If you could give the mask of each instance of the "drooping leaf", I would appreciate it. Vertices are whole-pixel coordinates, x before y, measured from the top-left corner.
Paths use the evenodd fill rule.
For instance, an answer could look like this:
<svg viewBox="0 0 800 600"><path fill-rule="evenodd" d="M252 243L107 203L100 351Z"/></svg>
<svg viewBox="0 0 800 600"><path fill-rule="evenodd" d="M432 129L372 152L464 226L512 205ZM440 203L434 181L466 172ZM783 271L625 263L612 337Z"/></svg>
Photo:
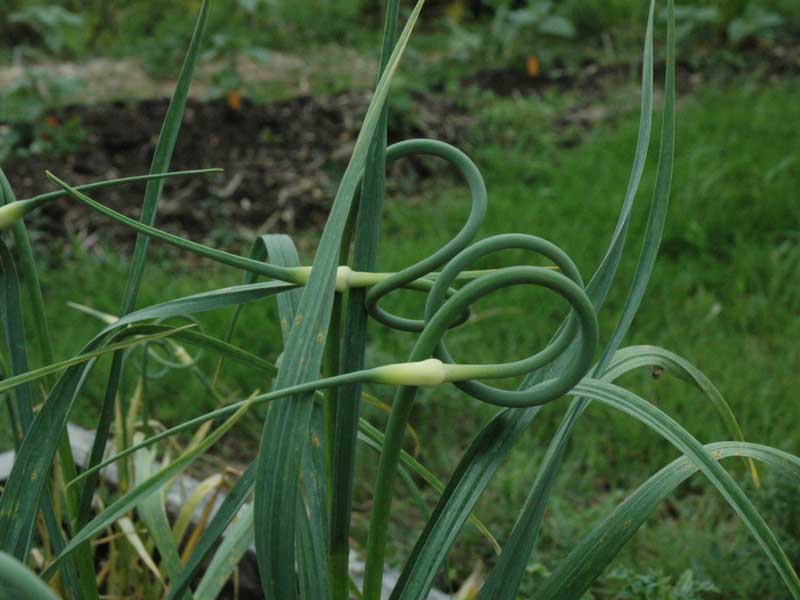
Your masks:
<svg viewBox="0 0 800 600"><path fill-rule="evenodd" d="M594 379L587 378L578 385L571 394L577 397L583 397L608 405L633 417L653 430L673 445L690 459L693 464L707 477L747 527L779 574L793 598L800 598L800 580L777 539L756 508L730 475L722 467L713 455L706 451L700 443L675 421L656 407L631 392L617 386Z"/></svg>
<svg viewBox="0 0 800 600"><path fill-rule="evenodd" d="M659 368L697 387L708 399L716 410L732 438L741 442L745 441L744 435L732 409L716 386L696 367L687 360L672 352L655 346L632 346L617 351L609 363L607 369L601 379L612 382L624 373L643 366ZM752 460L745 459L749 467L751 476L756 487L760 486L758 473Z"/></svg>
<svg viewBox="0 0 800 600"><path fill-rule="evenodd" d="M577 543L568 556L562 561L536 594L536 600L580 597L601 574L619 552L663 500L675 491L677 487L699 470L698 466L685 455L662 469L645 482L595 528ZM777 468L788 476L796 479L800 478L800 459L787 453L764 446L739 442L722 442L707 445L704 450L718 461L731 456L741 456L750 461L755 459Z"/></svg>

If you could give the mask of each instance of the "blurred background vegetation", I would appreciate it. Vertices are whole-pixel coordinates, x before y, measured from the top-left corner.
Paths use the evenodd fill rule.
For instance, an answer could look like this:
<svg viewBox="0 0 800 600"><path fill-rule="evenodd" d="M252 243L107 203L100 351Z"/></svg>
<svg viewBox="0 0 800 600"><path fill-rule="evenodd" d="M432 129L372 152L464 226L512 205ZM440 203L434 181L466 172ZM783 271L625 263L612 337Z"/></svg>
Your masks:
<svg viewBox="0 0 800 600"><path fill-rule="evenodd" d="M140 0L120 5L99 0L63 0L57 3L40 0L6 0L0 24L4 50L40 49L58 57L123 56L133 53L159 52L161 57L180 58L191 30L191 19L185 18L199 8L199 0L178 0L168 3L151 0ZM479 38L486 49L494 45L505 56L530 50L527 46L534 37L575 39L574 46L586 46L601 42L621 47L638 47L638 30L647 12L647 3L640 0L431 0L426 7L427 19L423 26L426 31L455 32L453 44L469 47ZM384 3L379 0L305 0L299 3L287 0L219 0L208 27L211 53L225 46L277 48L297 48L329 42L353 44L377 38ZM725 41L733 46L755 37L766 38L798 32L800 9L793 0L695 0L680 4L678 15L681 38L693 36L710 41Z"/></svg>
<svg viewBox="0 0 800 600"><path fill-rule="evenodd" d="M679 99L677 163L662 257L628 343L656 343L687 357L712 378L734 408L748 439L800 453L800 368L800 6L798 0L689 0L678 3ZM645 0L429 0L392 97L390 138L435 135L468 150L486 177L491 203L483 235L515 231L539 234L565 248L588 278L605 249L622 199L636 139L640 58L647 8ZM214 0L193 98L174 163L178 168L224 166L223 177L167 186L158 223L166 229L243 253L257 232L289 231L308 260L374 80L384 3L377 0ZM0 17L0 162L21 199L46 190L45 167L74 182L147 172L154 137L191 31L199 0L69 1L5 0ZM782 587L730 511L700 478L694 478L645 526L593 593L596 598L655 600L782 598ZM576 539L646 477L675 457L672 449L630 420L597 407L583 417L524 587L525 598ZM76 351L99 325L66 303L82 303L111 314L118 309L133 236L65 200L31 218L32 236L48 272L43 281L61 355ZM466 214L460 182L433 161L421 160L391 167L379 269L399 269L448 240ZM475 322L450 334L467 361L511 360L546 340L562 311L549 297L510 290L478 305ZM494 409L469 403L448 389L425 393L414 417L423 462L446 479L466 445ZM540 457L566 406L549 405L487 491L478 513L502 542L533 480ZM155 244L141 305L239 282L239 276ZM624 382L669 412L705 443L725 436L713 410L680 382L643 373ZM748 488L800 568L799 491L766 474L763 489ZM173 424L214 404L199 379L183 404L187 377L178 370L147 387L159 420ZM607 336L621 308L636 259L654 173L651 164L644 179L625 260L600 322ZM280 351L274 306L246 308L236 342L272 361ZM438 585L451 591L493 558L490 546L466 528ZM406 555L422 522L416 506L399 487L392 560ZM368 362L375 365L405 356L412 339L373 327ZM374 465L364 456L357 488L355 544L363 544ZM253 415L221 458L233 463L255 454L261 415ZM86 427L95 423L104 380L102 363L72 417ZM135 188L97 198L136 215L143 190ZM230 366L222 380L230 391L264 386ZM228 314L204 315L200 322L212 333L225 331ZM419 297L398 297L396 307L409 314L421 308ZM659 11L656 61L660 76L664 21ZM522 257L507 256L485 266L519 263ZM379 424L384 414L366 407L367 416ZM730 465L747 487L744 469ZM2 446L11 444L0 424ZM386 389L371 391L388 401Z"/></svg>

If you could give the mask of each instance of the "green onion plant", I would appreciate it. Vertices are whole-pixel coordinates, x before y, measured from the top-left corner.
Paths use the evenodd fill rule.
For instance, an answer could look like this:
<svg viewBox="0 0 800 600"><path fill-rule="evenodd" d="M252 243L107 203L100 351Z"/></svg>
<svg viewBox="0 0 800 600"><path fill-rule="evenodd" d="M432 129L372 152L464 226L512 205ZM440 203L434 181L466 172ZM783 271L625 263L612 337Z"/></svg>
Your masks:
<svg viewBox="0 0 800 600"><path fill-rule="evenodd" d="M462 150L436 140L414 139L387 146L386 128L393 79L425 1L408 7L386 0L383 43L374 93L310 265L302 265L291 237L267 233L258 238L247 256L216 249L158 229L154 224L165 179L203 176L212 170L170 172L170 165L212 1L204 0L174 95L167 111L149 174L76 187L48 172L56 191L20 201L0 170L0 227L9 231L14 252L0 239L2 321L9 374L0 382L0 392L14 394L9 413L19 438L15 461L0 498L0 597L97 599L112 592L94 540L122 535L130 542L111 545L118 566L141 560L159 582L147 594L172 598L214 598L253 543L265 599L381 599L396 479L415 489L421 480L439 492L437 502L390 592L392 600L426 599L460 531L470 521L494 544L498 555L476 597L482 600L514 600L532 557L546 506L576 424L591 401L609 406L646 425L679 450L682 456L653 475L581 540L535 593L537 599L576 599L589 589L659 503L692 474L701 471L749 528L793 598L800 599L800 580L768 525L721 462L728 457L742 457L757 487L756 461L800 477L800 458L772 448L748 443L722 394L695 366L670 351L652 346L621 346L652 275L667 214L675 144L675 1L667 0L666 67L657 174L639 259L621 315L608 339L600 339L598 320L621 261L651 138L654 107L653 72L655 0L650 2L642 62L640 127L628 187L605 254L588 281L558 245L529 233L509 233L476 240L489 200L480 170ZM56 362L24 216L58 197L67 197L138 233L127 282L117 315L98 315L104 323L76 355ZM386 164L408 156L437 156L455 167L470 197L470 214L458 233L436 252L397 272L376 272ZM443 336L469 319L473 303L501 289L523 285L544 288L564 299L570 310L544 349L514 362L462 365L454 360ZM258 455L232 482L217 512L206 516L186 543L187 513L171 525L162 501L165 487L214 446L247 410L266 404ZM475 435L447 483L441 481L405 449L418 387L455 386L464 396L499 408ZM536 426L538 414L554 403L569 403L510 534L498 543L474 513L476 503L526 428ZM732 439L703 446L666 413L613 381L634 369L656 366L699 389L717 410ZM243 283L137 308L137 300L152 239L242 272ZM153 427L158 410L138 397L120 402L122 374L134 370L141 385L158 385L153 365L193 369L220 406L171 428ZM112 361L92 451L81 471L75 465L66 428L72 409L96 363L107 358ZM231 343L241 306L275 297L284 341L277 366ZM357 452L364 449L379 454L365 554L363 589L350 576L352 496ZM365 364L370 322L415 336L410 353L382 366ZM147 181L140 221L116 212L88 195L135 181ZM383 431L362 418L363 384L389 385L396 390ZM231 361L248 368L260 385L241 399L224 398L217 388L218 374ZM481 258L512 248L546 259L550 267L524 265L492 270L471 270ZM382 305L383 298L402 288L426 295L424 311L414 317L393 314ZM235 311L227 333L214 337L194 326L194 314L228 308ZM187 349L216 357L216 374L205 375ZM109 465L117 465L118 485L112 492L100 476ZM517 389L491 386L485 381L525 376ZM178 433L192 433L192 443L175 451L170 441ZM27 347L37 345L44 364L30 365ZM169 448L170 460L155 461L155 447ZM29 306L33 327L25 327L22 304ZM115 589L127 594L124 572ZM221 480L205 483L206 494ZM114 455L104 454L110 440Z"/></svg>

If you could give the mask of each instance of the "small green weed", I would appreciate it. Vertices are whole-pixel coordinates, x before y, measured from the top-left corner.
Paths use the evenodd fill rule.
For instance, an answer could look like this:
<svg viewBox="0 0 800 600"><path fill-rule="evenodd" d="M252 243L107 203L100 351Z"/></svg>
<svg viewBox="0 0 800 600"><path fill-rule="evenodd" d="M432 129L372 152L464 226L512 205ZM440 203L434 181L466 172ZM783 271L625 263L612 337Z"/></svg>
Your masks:
<svg viewBox="0 0 800 600"><path fill-rule="evenodd" d="M81 86L80 81L70 77L52 77L42 70L28 69L23 77L17 80L0 94L0 162L12 154L27 155L31 154L58 157L77 150L87 139L88 135L77 116L61 122L47 112L59 103L60 99L75 92Z"/></svg>

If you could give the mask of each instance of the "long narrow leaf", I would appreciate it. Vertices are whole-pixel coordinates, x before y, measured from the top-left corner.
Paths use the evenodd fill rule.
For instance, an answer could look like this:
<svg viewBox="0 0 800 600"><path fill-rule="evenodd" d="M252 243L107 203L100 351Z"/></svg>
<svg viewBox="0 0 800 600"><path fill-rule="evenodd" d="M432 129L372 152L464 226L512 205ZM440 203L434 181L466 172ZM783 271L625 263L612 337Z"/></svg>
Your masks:
<svg viewBox="0 0 800 600"><path fill-rule="evenodd" d="M440 494L445 493L445 485L438 477L415 458L403 450L400 456L401 467L421 478ZM379 454L382 452L384 434L364 419L360 419L358 439L369 448ZM489 542L496 553L500 554L500 546L496 539L485 524L472 512L467 519ZM427 519L432 518L428 515Z"/></svg>
<svg viewBox="0 0 800 600"><path fill-rule="evenodd" d="M665 349L654 346L632 346L617 351L613 357L601 379L605 381L613 382L621 375L639 367L658 367L695 386L706 396L716 410L732 438L741 442L745 441L743 432L731 408L720 391L698 368L682 357ZM745 459L749 467L751 476L757 488L760 484L758 473L752 460Z"/></svg>
<svg viewBox="0 0 800 600"><path fill-rule="evenodd" d="M220 173L225 169L217 168L208 168L206 169L196 169L158 173L152 173L145 175L130 176L126 177L100 181L79 185L74 188L80 191L89 191L109 187L113 187L159 179L168 179L198 175ZM64 197L68 195L67 191L60 190L58 191L48 192L18 201L24 204L37 207L52 200Z"/></svg>
<svg viewBox="0 0 800 600"><path fill-rule="evenodd" d="M137 513L148 531L161 559L161 564L170 579L177 577L181 569L181 562L177 544L173 535L167 516L163 490L158 490L141 498L136 507ZM134 487L143 484L157 472L158 466L155 449L144 449L134 454ZM186 592L183 598L192 598L191 594ZM163 578L159 572L159 579Z"/></svg>
<svg viewBox="0 0 800 600"><path fill-rule="evenodd" d="M729 474L721 466L713 455L707 452L700 443L676 422L660 410L635 394L611 384L586 378L570 394L601 402L635 418L655 431L684 454L698 467L721 494L748 528L785 583L793 598L800 598L800 580L776 538L756 508Z"/></svg>
<svg viewBox="0 0 800 600"><path fill-rule="evenodd" d="M199 482L183 504L175 521L172 531L176 543L180 546L196 512L203 505L204 501L214 497L217 492L221 490L224 479L222 473L216 473Z"/></svg>
<svg viewBox="0 0 800 600"><path fill-rule="evenodd" d="M312 405L311 396L305 395L272 405L263 428L257 466L255 493L255 518L257 555L263 592L268 597L294 600L297 596L297 581L293 562L286 558L295 556L295 525L303 451L309 442L309 423ZM283 354L283 364L275 383L276 390L316 378L319 374L333 301L336 270L341 239L364 166L366 155L386 99L390 83L425 0L420 0L411 14L372 99L350 160L339 187L324 231L321 238L308 283L304 289L299 308Z"/></svg>
<svg viewBox="0 0 800 600"><path fill-rule="evenodd" d="M332 443L331 520L331 557L333 581L333 600L347 600L349 593L349 543L356 442L360 410L361 386L343 386L335 391L334 427ZM368 154L355 227L353 258L353 269L360 271L374 271L379 244L380 214L384 199L384 183L386 164L387 126L389 103L387 99L376 127ZM342 339L347 350L340 358L339 372L351 372L363 369L367 330L366 291L362 289L349 290ZM385 22L378 77L382 75L388 64L395 45L399 6L399 0L387 0Z"/></svg>
<svg viewBox="0 0 800 600"><path fill-rule="evenodd" d="M168 599L176 598L186 587L227 527L240 511L245 501L252 493L255 477L255 463L252 463L240 478L206 528L188 562L175 580ZM254 534L252 530L253 517L252 510L248 510L246 515L242 515L241 519L228 535L240 540L236 542L227 537L217 550L197 591L198 597L207 597L219 588L220 582L226 580L233 569L244 543L241 538L252 540ZM253 260L269 259L276 264L283 266L293 266L300 263L295 246L287 235L263 235L254 243L250 255ZM294 313L299 305L301 290L295 289L278 296L278 304L281 321L281 330L285 339L294 320ZM225 339L229 342L232 337L243 305L238 305L230 323ZM243 286L256 283L257 273L245 272Z"/></svg>
<svg viewBox="0 0 800 600"><path fill-rule="evenodd" d="M452 532L459 530L489 482L521 435L529 426L539 412L540 406L527 409L509 409L502 411L487 423L473 440L461 460L438 504L406 563L392 595L392 599L422 597L432 585L433 580L455 539ZM650 141L653 97L652 26L648 26L642 70L642 89L639 130L634 159L627 190L608 249L587 287L587 292L597 311L601 309L617 273L629 226L634 200L638 191ZM541 372L526 378L521 387L527 387L546 378L549 373ZM564 368L567 361L574 357L569 351L564 353L564 361L552 368Z"/></svg>
<svg viewBox="0 0 800 600"><path fill-rule="evenodd" d="M0 382L0 386L4 385L10 379L18 378L20 374L25 373L29 370L25 340L25 336L17 274L12 255L4 241L0 238L0 291L2 298L0 305L0 317L2 321L5 344L9 351L13 376ZM29 385L20 385L15 391L17 412L21 423L23 432L27 431L33 419L33 406L32 393ZM7 390L15 386L7 386Z"/></svg>
<svg viewBox="0 0 800 600"><path fill-rule="evenodd" d="M180 129L196 64L200 51L209 11L209 0L203 0L196 21L192 37L178 78L177 83L163 122L150 168L150 174L164 173L168 171ZM123 315L134 309L145 265L147 249L150 241L148 236L138 235L136 241L121 312ZM142 223L150 225L154 223L165 180L159 179L148 180L140 219Z"/></svg>
<svg viewBox="0 0 800 600"><path fill-rule="evenodd" d="M663 500L667 498L680 485L699 470L698 466L685 456L672 462L645 482L575 546L567 557L558 566L534 597L538 600L565 598L579 598L603 572L619 552ZM750 461L755 459L777 468L791 478L800 479L800 459L784 452L765 446L740 442L723 442L706 445L705 450L718 461L728 457L740 456Z"/></svg>
<svg viewBox="0 0 800 600"><path fill-rule="evenodd" d="M74 367L66 372L51 391L45 404L35 417L15 457L15 461L0 500L0 530L4 549L25 549L31 537L40 498L49 473L61 434L66 427L68 415L76 394L89 370L96 359L92 359L80 368Z"/></svg>
<svg viewBox="0 0 800 600"><path fill-rule="evenodd" d="M150 174L168 172L183 117L196 64L198 58L208 16L209 0L202 0L191 40L171 99L161 129L150 168ZM107 384L102 408L87 466L93 466L101 461L107 442L113 415L113 410L122 375L123 355L118 353L114 357ZM144 270L150 237L139 234L136 240L120 311L121 315L126 315L135 308ZM164 178L147 180L140 220L144 224L153 226L164 185ZM92 497L97 483L96 479L87 479L82 489L79 510L79 517L82 524L88 519Z"/></svg>
<svg viewBox="0 0 800 600"><path fill-rule="evenodd" d="M304 450L302 462L302 479L303 493L299 499L297 511L298 526L297 533L297 562L301 567L300 576L301 598L330 598L330 569L328 561L329 532L327 508L327 485L324 446L324 426L321 407L316 403L312 408L310 428L310 443ZM265 248L267 257L276 266L292 268L300 265L296 248L290 237L283 235L266 235L261 238ZM277 297L279 316L285 344L288 340L302 300L302 291L297 289Z"/></svg>
<svg viewBox="0 0 800 600"><path fill-rule="evenodd" d="M675 63L674 0L668 0L667 58L664 105L656 180L641 254L621 317L602 354L595 373L602 374L608 362L623 340L642 301L654 267L665 223L673 170L675 137ZM519 584L536 542L547 502L575 423L588 404L585 399L576 398L571 404L549 447L520 515L497 563L489 575L480 595L480 600L489 599L510 600L516 597ZM652 33L645 48L645 62L652 66ZM654 4L651 0L648 31L652 30Z"/></svg>
<svg viewBox="0 0 800 600"><path fill-rule="evenodd" d="M40 379L48 375L54 374L73 366L79 365L109 353L129 349L139 345L177 334L182 328L171 329L166 327L163 332L132 338L124 342L110 344L100 349L77 355L65 360L33 370L21 372L18 374L0 381L0 392L12 389L24 389L27 383ZM32 421L33 414L31 410L28 420Z"/></svg>
<svg viewBox="0 0 800 600"><path fill-rule="evenodd" d="M0 501L0 529L4 536L4 542L12 548L30 538L40 493L46 480L45 474L52 463L60 434L65 429L74 399L96 359L92 359L85 363L69 368L59 379L32 424L21 446ZM131 313L110 325L84 347L82 353L91 352L98 349L108 334L127 325L143 320L189 314L230 306L268 296L292 288L290 284L279 282L269 282L250 286L240 286L192 296L150 307Z"/></svg>
<svg viewBox="0 0 800 600"><path fill-rule="evenodd" d="M254 537L253 516L252 506L248 506L243 510L229 530L219 547L217 552L203 575L195 593L196 600L213 600L217 598L223 587L247 551L252 545Z"/></svg>
<svg viewBox="0 0 800 600"><path fill-rule="evenodd" d="M135 220L112 209L98 202L48 171L46 174L48 178L70 196L100 213L126 226L147 238L154 237L180 248L229 266L282 280L295 281L297 274L289 273L277 267L204 245Z"/></svg>
<svg viewBox="0 0 800 600"><path fill-rule="evenodd" d="M224 500L202 535L194 551L181 572L174 580L167 600L172 600L182 594L193 577L202 565L203 561L207 558L229 525L240 512L246 501L251 494L255 479L255 463L251 463L236 483ZM222 577L221 566L217 566L225 563L225 555L218 551L206 572L206 576L213 577L208 573L213 573L217 577ZM249 524L245 522L238 525L242 536L246 535L248 529L252 532L252 515ZM205 592L198 587L197 594L198 600ZM255 534L251 533L249 539Z"/></svg>
<svg viewBox="0 0 800 600"><path fill-rule="evenodd" d="M14 260L4 241L0 239L0 300L0 320L2 324L6 345L9 351L12 371L15 375L0 382L0 386L23 375L28 369L28 362L19 286ZM42 504L42 514L53 551L60 551L63 547L63 532L54 511L50 492L46 488ZM17 413L22 434L26 435L33 421L33 407L32 392L30 386L26 384L16 388ZM66 590L72 597L78 598L82 595L80 582L74 564L70 560L64 571L64 582ZM31 539L19 538L14 557L19 560L26 560ZM0 170L0 195L5 199L7 184ZM11 543L6 541L4 534L0 533L0 549ZM28 524L29 535L33 534L33 523ZM35 513L29 513L27 518L35 519Z"/></svg>

